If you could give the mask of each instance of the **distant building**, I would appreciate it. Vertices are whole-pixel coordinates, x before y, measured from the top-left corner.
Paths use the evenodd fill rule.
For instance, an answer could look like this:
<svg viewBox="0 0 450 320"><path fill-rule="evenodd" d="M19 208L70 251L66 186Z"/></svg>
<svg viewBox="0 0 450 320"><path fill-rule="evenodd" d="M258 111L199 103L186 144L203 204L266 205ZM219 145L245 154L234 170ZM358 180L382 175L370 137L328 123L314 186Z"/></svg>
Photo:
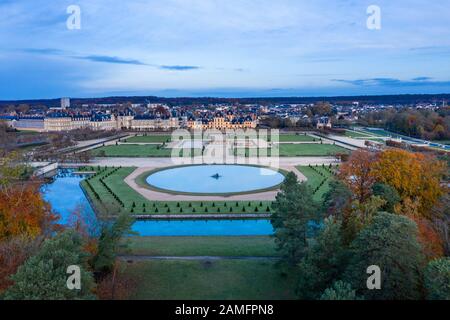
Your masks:
<svg viewBox="0 0 450 320"><path fill-rule="evenodd" d="M190 117L187 122L187 127L190 129L204 129L202 130L211 129L222 130L233 129L237 129L256 128L257 124L257 120L249 116L241 117L236 116L229 110L225 115L221 112L217 112L212 118L203 118L197 119L193 117Z"/></svg>
<svg viewBox="0 0 450 320"><path fill-rule="evenodd" d="M331 121L329 117L320 117L317 121L316 128L318 129L331 128L332 126Z"/></svg>
<svg viewBox="0 0 450 320"><path fill-rule="evenodd" d="M68 108L70 108L70 98L61 98L61 109L64 110Z"/></svg>

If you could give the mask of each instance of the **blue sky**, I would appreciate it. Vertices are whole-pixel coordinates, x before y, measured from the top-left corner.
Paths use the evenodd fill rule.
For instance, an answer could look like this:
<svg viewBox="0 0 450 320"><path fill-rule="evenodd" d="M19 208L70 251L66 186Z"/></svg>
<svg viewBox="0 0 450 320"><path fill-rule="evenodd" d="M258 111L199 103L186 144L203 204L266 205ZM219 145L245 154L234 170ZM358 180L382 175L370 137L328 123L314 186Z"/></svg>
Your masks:
<svg viewBox="0 0 450 320"><path fill-rule="evenodd" d="M98 0L0 0L0 99L54 98L63 96L78 97L93 97L115 95L204 96L246 97L251 96L297 96L381 94L406 93L450 93L450 29L449 24L450 0L433 1L405 0L314 0L270 0L130 0L126 1ZM81 30L69 30L66 26L67 15L66 10L69 5L78 5L81 9ZM366 26L368 5L378 5L381 9L381 30L369 30Z"/></svg>

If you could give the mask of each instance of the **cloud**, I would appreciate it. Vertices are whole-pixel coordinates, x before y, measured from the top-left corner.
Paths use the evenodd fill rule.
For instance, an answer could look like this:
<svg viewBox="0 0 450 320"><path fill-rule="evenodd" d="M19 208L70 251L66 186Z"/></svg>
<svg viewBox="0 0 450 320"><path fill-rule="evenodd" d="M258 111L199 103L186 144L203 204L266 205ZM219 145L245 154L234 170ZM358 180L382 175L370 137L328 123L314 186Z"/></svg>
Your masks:
<svg viewBox="0 0 450 320"><path fill-rule="evenodd" d="M352 85L356 86L369 87L377 86L406 87L431 86L450 86L450 81L429 81L433 78L429 77L423 76L421 77L417 77L410 80L402 80L394 78L379 78L357 79L352 80L342 79L332 79L331 81L343 83Z"/></svg>
<svg viewBox="0 0 450 320"><path fill-rule="evenodd" d="M49 48L25 48L20 50L27 53L35 54L52 55L62 55L66 52L64 51L59 49Z"/></svg>
<svg viewBox="0 0 450 320"><path fill-rule="evenodd" d="M198 66L179 65L160 65L159 68L163 70L179 71L183 71L196 70L201 68Z"/></svg>
<svg viewBox="0 0 450 320"><path fill-rule="evenodd" d="M418 77L411 79L414 81L428 81L432 79L433 78L429 77L424 76L422 77Z"/></svg>
<svg viewBox="0 0 450 320"><path fill-rule="evenodd" d="M114 56L94 55L89 55L87 56L82 56L76 57L74 58L81 59L96 62L110 63L117 64L141 65L147 65L147 64L135 59L127 59Z"/></svg>

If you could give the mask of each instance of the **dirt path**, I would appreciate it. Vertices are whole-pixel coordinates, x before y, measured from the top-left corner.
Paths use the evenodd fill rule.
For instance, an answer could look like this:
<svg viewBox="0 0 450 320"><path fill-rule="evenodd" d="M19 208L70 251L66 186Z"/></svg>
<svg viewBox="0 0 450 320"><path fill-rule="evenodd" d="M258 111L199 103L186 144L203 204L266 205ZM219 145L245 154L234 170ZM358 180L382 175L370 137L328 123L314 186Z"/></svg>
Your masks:
<svg viewBox="0 0 450 320"><path fill-rule="evenodd" d="M271 257L257 256L159 256L137 255L124 255L118 257L121 259L127 261L140 261L163 260L177 260L198 261L224 260L278 260L281 258L270 256Z"/></svg>

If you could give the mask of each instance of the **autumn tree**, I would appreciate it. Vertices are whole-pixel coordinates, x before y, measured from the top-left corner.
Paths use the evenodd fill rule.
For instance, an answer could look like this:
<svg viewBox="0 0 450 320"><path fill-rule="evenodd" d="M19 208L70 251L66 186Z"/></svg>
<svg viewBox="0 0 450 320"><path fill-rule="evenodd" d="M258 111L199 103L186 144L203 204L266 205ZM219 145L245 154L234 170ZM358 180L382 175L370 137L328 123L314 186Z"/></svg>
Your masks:
<svg viewBox="0 0 450 320"><path fill-rule="evenodd" d="M43 239L39 238L31 239L23 237L16 237L0 243L0 295L10 286L13 284L10 276L16 273L19 266L23 264L31 255L35 254Z"/></svg>
<svg viewBox="0 0 450 320"><path fill-rule="evenodd" d="M0 241L19 236L24 236L33 238L44 233L48 233L52 231L55 223L58 218L52 211L48 203L43 200L37 185L29 183L10 188L7 192L0 192Z"/></svg>
<svg viewBox="0 0 450 320"><path fill-rule="evenodd" d="M343 180L354 195L354 197L361 202L363 202L372 194L372 187L376 181L376 177L374 176L372 167L377 158L377 154L366 150L361 149L353 152L347 162L344 162L341 166L339 172L339 177Z"/></svg>
<svg viewBox="0 0 450 320"><path fill-rule="evenodd" d="M443 248L446 255L450 257L450 195L447 191L444 196L442 196L439 202L433 207L432 212L433 217L432 221L434 228L439 234L443 244Z"/></svg>
<svg viewBox="0 0 450 320"><path fill-rule="evenodd" d="M404 205L407 200L411 202L417 201L418 207L418 214L430 218L430 210L437 202L443 193L441 185L441 178L445 171L445 164L429 156L418 153L412 153L404 150L396 149L391 149L381 152L377 160L373 164L372 176L379 182L392 186L399 193L401 200L400 206L396 206L396 212L402 212L401 205Z"/></svg>

